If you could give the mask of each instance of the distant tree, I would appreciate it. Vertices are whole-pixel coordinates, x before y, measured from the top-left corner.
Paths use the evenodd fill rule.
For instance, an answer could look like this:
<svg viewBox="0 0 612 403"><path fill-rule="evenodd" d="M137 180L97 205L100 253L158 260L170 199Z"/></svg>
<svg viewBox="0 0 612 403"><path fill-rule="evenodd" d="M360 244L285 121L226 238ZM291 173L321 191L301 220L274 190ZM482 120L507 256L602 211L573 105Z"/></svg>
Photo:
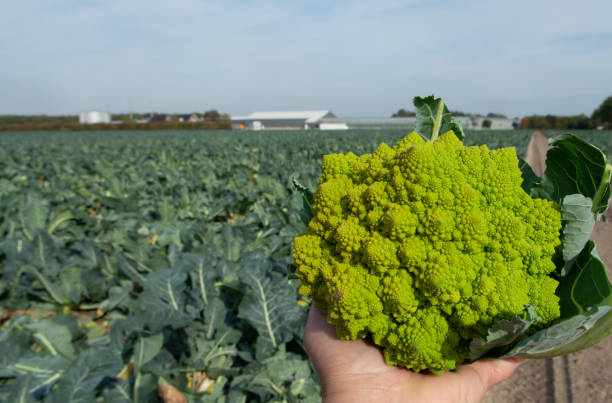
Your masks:
<svg viewBox="0 0 612 403"><path fill-rule="evenodd" d="M541 115L535 115L524 117L521 121L520 128L525 129L537 129L546 130L550 129L563 130L569 129L570 130L574 130L593 129L596 125L595 120L590 119L586 115L582 114L582 115L569 116Z"/></svg>
<svg viewBox="0 0 612 403"><path fill-rule="evenodd" d="M130 114L125 114L121 116L121 119L117 119L115 120L119 120L124 124L130 124L134 122L134 120Z"/></svg>
<svg viewBox="0 0 612 403"><path fill-rule="evenodd" d="M62 123L60 124L69 123L78 123L78 115L61 115L57 116L49 115L0 115L0 124L47 124Z"/></svg>
<svg viewBox="0 0 612 403"><path fill-rule="evenodd" d="M416 113L413 111L409 111L402 108L403 109L397 110L399 111L395 113L390 117L412 117L416 116Z"/></svg>
<svg viewBox="0 0 612 403"><path fill-rule="evenodd" d="M206 111L203 115L204 121L208 121L215 122L219 121L221 119L221 115L217 110L213 109L212 110Z"/></svg>
<svg viewBox="0 0 612 403"><path fill-rule="evenodd" d="M524 129L532 129L533 127L532 120L530 116L526 116L522 118L520 124L519 123L519 128Z"/></svg>
<svg viewBox="0 0 612 403"><path fill-rule="evenodd" d="M591 119L582 113L581 115L567 117L566 126L567 129L574 129L581 130L592 129L596 127L596 121Z"/></svg>
<svg viewBox="0 0 612 403"><path fill-rule="evenodd" d="M507 116L503 114L491 112L487 114L486 117L491 118L498 118L507 119Z"/></svg>
<svg viewBox="0 0 612 403"><path fill-rule="evenodd" d="M596 123L605 127L612 127L612 95L604 100L600 106L592 113L592 118Z"/></svg>
<svg viewBox="0 0 612 403"><path fill-rule="evenodd" d="M223 116L222 114L220 120L219 125L219 129L230 129L232 128L231 119L230 115L224 113Z"/></svg>
<svg viewBox="0 0 612 403"><path fill-rule="evenodd" d="M482 123L482 127L487 129L491 128L492 122L491 120L487 119L485 119Z"/></svg>

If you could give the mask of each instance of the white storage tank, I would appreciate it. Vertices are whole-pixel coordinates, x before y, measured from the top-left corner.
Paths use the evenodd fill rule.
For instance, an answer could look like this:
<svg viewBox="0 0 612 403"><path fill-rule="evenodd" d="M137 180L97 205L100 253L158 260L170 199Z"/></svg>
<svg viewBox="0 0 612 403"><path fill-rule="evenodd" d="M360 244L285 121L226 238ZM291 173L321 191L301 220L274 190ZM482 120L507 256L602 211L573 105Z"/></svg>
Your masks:
<svg viewBox="0 0 612 403"><path fill-rule="evenodd" d="M81 112L79 115L79 124L88 124L107 123L111 123L111 117L108 112L90 111L85 112Z"/></svg>

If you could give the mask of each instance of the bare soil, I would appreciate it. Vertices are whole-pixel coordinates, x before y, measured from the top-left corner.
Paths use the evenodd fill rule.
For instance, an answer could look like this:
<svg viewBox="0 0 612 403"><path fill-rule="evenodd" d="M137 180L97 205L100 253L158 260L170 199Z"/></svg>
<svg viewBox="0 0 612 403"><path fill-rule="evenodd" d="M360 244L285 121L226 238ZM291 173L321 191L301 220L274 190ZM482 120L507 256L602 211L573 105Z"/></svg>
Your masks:
<svg viewBox="0 0 612 403"><path fill-rule="evenodd" d="M537 175L541 177L545 169L546 153L550 147L548 144L548 139L541 131L537 131L533 133L533 134L528 145L527 154L525 160L532 168Z"/></svg>

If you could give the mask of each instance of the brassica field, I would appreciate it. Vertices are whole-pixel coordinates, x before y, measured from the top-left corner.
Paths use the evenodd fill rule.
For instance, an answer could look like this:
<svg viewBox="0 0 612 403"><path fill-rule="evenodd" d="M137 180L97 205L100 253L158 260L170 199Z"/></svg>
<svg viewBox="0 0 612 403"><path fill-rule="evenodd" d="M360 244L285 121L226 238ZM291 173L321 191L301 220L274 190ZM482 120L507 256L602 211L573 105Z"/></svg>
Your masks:
<svg viewBox="0 0 612 403"><path fill-rule="evenodd" d="M339 152L371 153L381 141L392 145L408 133L399 130L353 131L195 132L169 131L149 132L62 132L0 133L0 401L92 402L146 402L178 394L190 401L216 402L265 401L320 401L320 387L304 351L301 335L309 303L297 295L298 282L291 274L291 240L306 228L299 215L301 195L293 189L292 177L314 190L323 154ZM531 132L519 131L482 131L466 133L466 145L487 143L491 148L513 145L524 156ZM612 157L612 132L577 133Z"/></svg>
<svg viewBox="0 0 612 403"><path fill-rule="evenodd" d="M602 150L606 155L609 161L611 160L612 154L612 131L588 130L582 130L580 131L575 131L574 133L586 141L596 146ZM565 130L547 130L542 132L548 137L551 138L556 136L568 132Z"/></svg>

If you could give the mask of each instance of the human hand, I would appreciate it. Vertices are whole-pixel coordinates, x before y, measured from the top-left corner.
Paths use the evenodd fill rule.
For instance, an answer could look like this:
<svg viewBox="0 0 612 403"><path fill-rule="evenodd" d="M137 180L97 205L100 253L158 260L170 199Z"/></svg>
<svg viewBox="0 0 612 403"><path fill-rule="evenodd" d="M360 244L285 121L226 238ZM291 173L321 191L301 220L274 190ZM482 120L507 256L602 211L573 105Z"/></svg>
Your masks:
<svg viewBox="0 0 612 403"><path fill-rule="evenodd" d="M421 374L403 368L387 365L380 349L363 340L346 341L337 339L334 326L327 323L325 313L317 308L311 307L304 333L304 341L306 349L320 380L325 402L450 402L481 402L488 389L509 377L520 364L522 360L513 359L493 360L481 360L469 365L460 366L458 371L445 373L441 375Z"/></svg>

